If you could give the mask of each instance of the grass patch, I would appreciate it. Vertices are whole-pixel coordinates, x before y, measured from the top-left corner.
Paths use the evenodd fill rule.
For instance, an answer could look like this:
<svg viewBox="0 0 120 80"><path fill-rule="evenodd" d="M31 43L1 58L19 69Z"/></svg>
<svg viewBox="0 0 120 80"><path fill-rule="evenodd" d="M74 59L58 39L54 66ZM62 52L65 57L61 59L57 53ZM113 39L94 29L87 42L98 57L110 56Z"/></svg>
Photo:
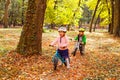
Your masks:
<svg viewBox="0 0 120 80"><path fill-rule="evenodd" d="M21 28L16 28L18 29L9 28L11 29L0 29L0 55L2 56L9 52L10 51L15 49L17 45L21 31Z"/></svg>

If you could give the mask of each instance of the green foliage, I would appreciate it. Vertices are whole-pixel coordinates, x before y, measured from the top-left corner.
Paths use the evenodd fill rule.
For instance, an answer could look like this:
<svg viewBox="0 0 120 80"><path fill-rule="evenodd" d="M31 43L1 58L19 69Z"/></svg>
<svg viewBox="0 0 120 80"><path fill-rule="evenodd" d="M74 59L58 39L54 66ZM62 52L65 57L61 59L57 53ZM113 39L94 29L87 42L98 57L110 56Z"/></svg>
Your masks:
<svg viewBox="0 0 120 80"><path fill-rule="evenodd" d="M10 6L9 13L10 17L9 18L9 22L12 23L21 24L22 17L25 16L26 9L27 5L25 5L26 1L26 0L24 2L24 7L23 4L23 0L11 0L11 5ZM22 15L22 12L24 8L24 15Z"/></svg>
<svg viewBox="0 0 120 80"><path fill-rule="evenodd" d="M80 6L78 6L79 2L79 0L73 0L75 1L71 0L48 0L47 3L47 7L45 17L45 24L51 24L62 25L66 24L69 25L69 24L78 26L79 20L82 22L87 22L89 23L91 19L92 13L94 11L96 3L97 3L97 0L80 0L81 2L80 1ZM25 18L25 14L27 7L28 0L15 0L11 0L11 2L9 8L9 23L10 23L14 24L13 23L19 24L23 23L21 21L24 16ZM95 15L96 20L101 10L100 18L101 20L100 25L107 25L111 22L109 18L109 16L110 16L111 19L111 14L109 15L108 13L108 9L109 7L111 11L111 7L110 0L108 0L108 3L106 3L106 0L101 0L101 1L97 10L96 17ZM5 0L1 0L0 3L0 21L2 21L4 14L5 4ZM22 11L24 10L24 15L22 15ZM23 1L24 1L24 7L23 5ZM102 9L103 7L103 11Z"/></svg>
<svg viewBox="0 0 120 80"><path fill-rule="evenodd" d="M4 15L4 10L5 6L4 8L5 2L4 0L2 1L0 1L0 20L1 22Z"/></svg>
<svg viewBox="0 0 120 80"><path fill-rule="evenodd" d="M78 5L77 5L79 1L80 0L75 0L73 3L73 0L63 0L61 1L57 0L57 3L54 2L54 0L49 0L47 4L47 6L45 18L45 23L49 23L49 24L53 23L58 24L71 24L72 23L77 25L78 23L78 21L81 16L82 11ZM73 16L75 12L75 14L77 15Z"/></svg>
<svg viewBox="0 0 120 80"><path fill-rule="evenodd" d="M20 24L21 24L21 20L23 20L21 18L23 17L21 16L25 16L25 15L27 4L26 4L28 0L24 0L24 7L23 4L23 0L11 0L9 7L8 13L9 17L8 16L9 22L7 23L12 24L17 24L15 25ZM3 18L5 10L5 3L6 1L5 0L1 0L0 5L0 22L2 23ZM24 15L23 15L22 14L23 8L24 10Z"/></svg>
<svg viewBox="0 0 120 80"><path fill-rule="evenodd" d="M108 3L106 3L106 0L101 0L100 4L100 3L96 13L96 15L95 18L97 18L99 13L100 13L101 10L100 18L101 20L100 24L101 26L108 25L110 23L109 16L111 17L111 14L110 15L108 14L108 8L110 8L111 11L111 5L110 5L110 1L108 1ZM86 3L90 10L94 10L95 9L95 6L97 2L97 0L88 0ZM109 5L107 6L107 5ZM102 10L102 11L101 11Z"/></svg>
<svg viewBox="0 0 120 80"><path fill-rule="evenodd" d="M53 9L54 7L54 1L53 0L49 0L47 4L46 14L45 18L45 20L46 18L45 23L54 23L55 18L56 14L55 16L55 10Z"/></svg>

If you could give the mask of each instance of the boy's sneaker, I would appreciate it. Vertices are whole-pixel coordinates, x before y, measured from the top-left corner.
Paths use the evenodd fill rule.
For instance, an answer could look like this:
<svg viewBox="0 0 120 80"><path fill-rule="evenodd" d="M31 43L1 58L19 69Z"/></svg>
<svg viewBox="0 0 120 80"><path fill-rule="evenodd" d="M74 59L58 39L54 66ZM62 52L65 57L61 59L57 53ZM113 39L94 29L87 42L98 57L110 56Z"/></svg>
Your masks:
<svg viewBox="0 0 120 80"><path fill-rule="evenodd" d="M84 56L83 52L82 54L81 52L81 56Z"/></svg>
<svg viewBox="0 0 120 80"><path fill-rule="evenodd" d="M75 52L70 53L74 56L75 56Z"/></svg>
<svg viewBox="0 0 120 80"><path fill-rule="evenodd" d="M67 66L67 64L68 63L64 62L64 65Z"/></svg>
<svg viewBox="0 0 120 80"><path fill-rule="evenodd" d="M57 66L54 66L54 70L58 69L57 68Z"/></svg>

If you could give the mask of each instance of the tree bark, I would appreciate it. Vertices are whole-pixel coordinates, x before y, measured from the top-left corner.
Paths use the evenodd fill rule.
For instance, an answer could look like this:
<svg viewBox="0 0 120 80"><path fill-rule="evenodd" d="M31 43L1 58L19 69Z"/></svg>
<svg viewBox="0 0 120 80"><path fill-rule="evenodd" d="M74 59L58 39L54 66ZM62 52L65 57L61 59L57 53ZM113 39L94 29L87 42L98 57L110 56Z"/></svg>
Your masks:
<svg viewBox="0 0 120 80"><path fill-rule="evenodd" d="M92 26L96 13L98 6L100 2L100 0L98 0L93 14L90 24L90 27L89 32L92 32Z"/></svg>
<svg viewBox="0 0 120 80"><path fill-rule="evenodd" d="M26 0L22 0L22 15L21 20L21 24L24 25L24 1Z"/></svg>
<svg viewBox="0 0 120 80"><path fill-rule="evenodd" d="M114 22L114 0L111 0L111 4L112 14L111 25L109 29L111 30L109 30L110 34L113 34Z"/></svg>
<svg viewBox="0 0 120 80"><path fill-rule="evenodd" d="M5 28L9 27L8 26L8 12L9 8L10 0L7 0L5 4L5 11L3 19L4 27Z"/></svg>
<svg viewBox="0 0 120 80"><path fill-rule="evenodd" d="M112 24L111 19L113 18L110 17L111 13L111 11L108 5L109 1L108 3L108 0L106 0L106 3L108 11L108 19L109 21L108 32L110 32L110 28L112 27L111 22ZM110 2L111 4L111 1Z"/></svg>
<svg viewBox="0 0 120 80"><path fill-rule="evenodd" d="M95 23L93 30L95 32L96 27L98 20L100 17L101 11L102 13L104 5L98 15L96 20Z"/></svg>
<svg viewBox="0 0 120 80"><path fill-rule="evenodd" d="M98 22L99 16L98 16L95 22L94 29L93 27L93 32L97 31L96 30L96 26Z"/></svg>
<svg viewBox="0 0 120 80"><path fill-rule="evenodd" d="M42 54L42 33L44 18L44 16L46 8L46 1L48 0L29 0L28 2L28 6L26 16L25 24L22 31L20 38L19 43L17 47L17 52L24 55L29 55L38 54Z"/></svg>
<svg viewBox="0 0 120 80"><path fill-rule="evenodd" d="M119 36L120 38L120 0L114 0L114 34L115 36Z"/></svg>

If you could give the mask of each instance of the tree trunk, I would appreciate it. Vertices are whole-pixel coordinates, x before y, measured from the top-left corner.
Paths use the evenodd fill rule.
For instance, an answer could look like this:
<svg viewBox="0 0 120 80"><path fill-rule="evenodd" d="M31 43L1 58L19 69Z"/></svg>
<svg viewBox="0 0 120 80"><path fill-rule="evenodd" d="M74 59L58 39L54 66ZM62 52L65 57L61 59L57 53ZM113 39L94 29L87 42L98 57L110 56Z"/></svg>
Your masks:
<svg viewBox="0 0 120 80"><path fill-rule="evenodd" d="M97 9L100 2L100 0L98 0L93 14L90 24L90 27L89 32L92 32L92 26L94 19L94 18L96 14Z"/></svg>
<svg viewBox="0 0 120 80"><path fill-rule="evenodd" d="M50 29L54 29L55 25L55 23L53 21L50 26Z"/></svg>
<svg viewBox="0 0 120 80"><path fill-rule="evenodd" d="M26 0L22 0L22 15L21 20L21 24L24 25L24 1Z"/></svg>
<svg viewBox="0 0 120 80"><path fill-rule="evenodd" d="M79 28L82 27L82 22L79 18Z"/></svg>
<svg viewBox="0 0 120 80"><path fill-rule="evenodd" d="M98 20L99 17L98 16L95 22L94 29L93 27L93 32L95 32L96 28L96 27Z"/></svg>
<svg viewBox="0 0 120 80"><path fill-rule="evenodd" d="M42 54L42 31L43 27L44 17L46 6L46 0L29 0L28 2L28 6L26 16L25 24L22 31L19 43L17 47L17 52L24 55L40 54Z"/></svg>
<svg viewBox="0 0 120 80"><path fill-rule="evenodd" d="M110 14L111 16L111 11L108 5L109 1L108 3L108 0L106 0L106 3L108 11L108 19L109 21L108 32L110 32L110 28L112 27L111 23L111 19ZM110 2L111 4L111 1Z"/></svg>
<svg viewBox="0 0 120 80"><path fill-rule="evenodd" d="M96 26L98 22L98 20L100 17L101 12L103 11L103 6L101 10L99 13L95 22L95 24L93 30L95 33Z"/></svg>
<svg viewBox="0 0 120 80"><path fill-rule="evenodd" d="M111 25L109 29L111 30L109 30L111 35L112 34L113 34L114 22L114 0L111 0L111 5L112 9L111 7L112 11L112 14Z"/></svg>
<svg viewBox="0 0 120 80"><path fill-rule="evenodd" d="M114 4L114 34L115 36L119 36L120 38L120 0L113 0L115 1Z"/></svg>
<svg viewBox="0 0 120 80"><path fill-rule="evenodd" d="M5 28L9 27L8 26L8 12L9 8L10 0L7 0L5 4L5 11L3 19L4 27Z"/></svg>

